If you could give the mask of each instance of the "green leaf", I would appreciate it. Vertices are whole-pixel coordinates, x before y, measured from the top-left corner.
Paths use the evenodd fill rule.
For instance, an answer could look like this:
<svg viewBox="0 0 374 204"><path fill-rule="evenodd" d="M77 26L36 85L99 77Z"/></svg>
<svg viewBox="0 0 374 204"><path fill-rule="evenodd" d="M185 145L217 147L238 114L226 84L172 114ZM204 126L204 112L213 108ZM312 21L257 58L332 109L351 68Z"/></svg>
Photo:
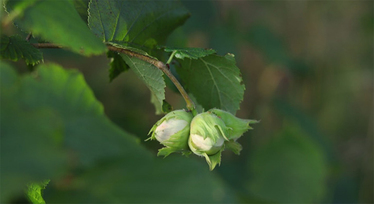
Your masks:
<svg viewBox="0 0 374 204"><path fill-rule="evenodd" d="M132 145L137 149L137 142L135 138L125 133L115 126L105 117L101 103L97 101L91 90L87 85L82 75L77 70L65 70L56 65L51 64L49 65L42 65L37 68L37 79L30 76L25 77L24 93L30 93L25 95L20 99L28 102L30 108L51 107L60 115L65 125L65 144L75 152L80 165L85 166L89 166L100 160L123 154L123 145L127 143ZM132 149L130 145L129 149Z"/></svg>
<svg viewBox="0 0 374 204"><path fill-rule="evenodd" d="M208 155L205 153L203 153L203 155L205 158L207 163L208 163L210 171L213 171L217 164L220 165L221 161L221 156L222 150L217 153L213 155Z"/></svg>
<svg viewBox="0 0 374 204"><path fill-rule="evenodd" d="M73 3L75 8L82 19L87 25L88 22L88 5L90 0L73 0Z"/></svg>
<svg viewBox="0 0 374 204"><path fill-rule="evenodd" d="M126 159L125 152L138 151L136 155L127 154L131 157L146 160L150 155L139 146L135 138L122 131L107 119L104 115L102 106L96 99L80 73L74 70L64 70L59 65L47 64L40 65L35 73L19 77L11 67L1 63L1 116L0 130L1 142L1 175L0 186L1 190L0 194L1 202L9 201L12 197L22 194L27 183L49 179L53 180L60 177L70 168L86 168L94 165L99 161L120 156ZM68 167L67 158L72 162Z"/></svg>
<svg viewBox="0 0 374 204"><path fill-rule="evenodd" d="M212 49L194 48L177 48L167 47L163 50L166 52L174 52L175 54L174 56L179 59L181 59L183 60L184 58L195 59L201 58L216 53L216 51Z"/></svg>
<svg viewBox="0 0 374 204"><path fill-rule="evenodd" d="M235 64L236 63L233 55L229 54L223 56L219 56L214 54L198 59L191 59L179 60L182 66L177 70L188 91L192 93L200 104L206 109L217 108L225 110L235 115L235 112L239 109L239 105L243 98L245 88L240 75L240 71Z"/></svg>
<svg viewBox="0 0 374 204"><path fill-rule="evenodd" d="M109 203L179 203L182 201L186 203L233 203L235 202L231 197L229 190L225 188L221 180L217 178L215 174L209 171L203 163L196 160L183 157L171 155L165 158L155 158L153 162L138 160L135 158L130 158L126 160L118 160L114 162L103 164L78 178L78 179L71 184L78 187L67 192L56 192L44 198L49 202L54 203L58 202L65 203L74 202L79 203L83 203L87 200L91 200ZM77 198L72 196L78 194L84 194L85 198ZM66 200L61 200L64 196Z"/></svg>
<svg viewBox="0 0 374 204"><path fill-rule="evenodd" d="M113 81L117 76L123 72L127 71L129 68L129 67L124 61L121 56L117 53L112 51L108 51L107 53L107 57L111 59L109 73L109 77L110 81Z"/></svg>
<svg viewBox="0 0 374 204"><path fill-rule="evenodd" d="M122 131L114 125L104 116L102 107L84 81L83 76L75 70L64 70L59 65L47 64L38 67L33 74L20 77L7 65L1 64L1 98L1 130L1 177L1 201L8 202L12 198L23 192L26 184L51 178L51 183L43 196L48 203L82 203L86 202L125 203L141 202L146 203L174 203L182 201L193 203L213 203L233 202L231 195L220 180L206 169L204 164L195 160L170 156L165 159L156 158L144 148L140 146L132 136ZM59 155L64 157L69 156L69 162L59 159ZM62 173L69 177L62 177Z"/></svg>
<svg viewBox="0 0 374 204"><path fill-rule="evenodd" d="M233 152L238 155L239 155L241 150L242 150L242 147L240 143L233 141L227 141L229 142L225 142L225 147Z"/></svg>
<svg viewBox="0 0 374 204"><path fill-rule="evenodd" d="M26 192L28 197L33 204L44 204L46 203L44 200L42 196L42 190L44 190L48 184L50 180L46 180L46 181L39 183L33 183L28 185L27 188L27 192Z"/></svg>
<svg viewBox="0 0 374 204"><path fill-rule="evenodd" d="M151 47L157 44L164 43L168 35L177 27L183 24L190 15L184 6L178 1L148 1L116 0L111 1L97 0L91 0L89 7L89 26L95 35L96 34L102 41L109 42L116 42L121 44L128 43L132 46L144 47Z"/></svg>
<svg viewBox="0 0 374 204"><path fill-rule="evenodd" d="M156 109L156 113L158 114L162 112L163 102L165 98L165 89L166 85L164 80L163 77L163 72L153 65L149 63L139 59L135 57L131 57L127 55L123 54L120 54L124 61L125 61L138 77L138 78L142 80L150 90L152 95L151 98L151 102L155 104Z"/></svg>
<svg viewBox="0 0 374 204"><path fill-rule="evenodd" d="M1 157L0 164L1 168L0 193L0 203L6 202L15 196L22 195L27 184L36 181L40 181L61 176L66 170L67 160L66 153L63 149L62 137L63 131L63 126L62 122L55 111L47 107L42 107L35 109L29 108L26 101L22 101L23 95L34 95L34 91L20 89L24 80L20 80L15 71L8 65L0 62L1 82L0 100L1 104L0 109L0 138L1 136L0 151Z"/></svg>
<svg viewBox="0 0 374 204"><path fill-rule="evenodd" d="M301 131L291 126L287 126L282 132L266 145L256 149L249 163L250 170L253 175L253 179L249 182L248 187L250 194L269 202L286 203L318 203L322 197L325 190L325 185L327 173L327 167L323 153L320 148Z"/></svg>
<svg viewBox="0 0 374 204"><path fill-rule="evenodd" d="M88 56L101 54L106 51L105 45L90 31L85 23L80 17L73 4L71 1L34 1L33 4L27 2L30 0L22 0L18 1L10 0L5 3L10 16L15 12L20 12L19 17L16 22L24 29L33 33L32 34L37 36L39 35L46 40L68 48L75 52Z"/></svg>
<svg viewBox="0 0 374 204"><path fill-rule="evenodd" d="M0 53L1 59L8 59L13 61L17 61L21 58L23 58L28 65L35 65L43 61L43 58L42 53L28 42L20 37L21 36L13 36L9 37L4 35L1 35L0 46Z"/></svg>

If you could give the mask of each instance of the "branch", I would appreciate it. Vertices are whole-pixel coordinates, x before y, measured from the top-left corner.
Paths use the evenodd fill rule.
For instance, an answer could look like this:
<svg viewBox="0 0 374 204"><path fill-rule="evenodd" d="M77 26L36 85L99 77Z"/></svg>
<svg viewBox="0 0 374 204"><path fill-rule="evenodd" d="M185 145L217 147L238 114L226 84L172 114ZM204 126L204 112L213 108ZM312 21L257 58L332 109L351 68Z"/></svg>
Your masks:
<svg viewBox="0 0 374 204"><path fill-rule="evenodd" d="M111 45L106 45L109 50L122 53L132 57L135 57L139 59L147 62L153 65L162 71L162 72L166 74L176 87L181 94L184 99L185 100L187 109L189 110L195 115L197 114L194 103L189 96L183 87L179 82L169 70L167 66L162 62L148 56L137 53L127 49L115 47ZM34 43L33 46L37 48L62 48L62 46L57 45L50 43Z"/></svg>

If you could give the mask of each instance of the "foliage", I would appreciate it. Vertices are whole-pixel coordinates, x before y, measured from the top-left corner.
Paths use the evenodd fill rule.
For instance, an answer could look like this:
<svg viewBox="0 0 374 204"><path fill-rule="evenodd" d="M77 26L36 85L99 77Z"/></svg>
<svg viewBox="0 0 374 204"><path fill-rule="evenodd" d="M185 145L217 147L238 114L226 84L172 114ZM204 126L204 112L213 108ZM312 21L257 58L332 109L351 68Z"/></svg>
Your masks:
<svg viewBox="0 0 374 204"><path fill-rule="evenodd" d="M2 34L1 39L0 50L0 54L2 59L8 59L13 61L17 61L21 58L25 59L26 64L35 65L41 62L43 59L42 53L25 40L24 40L19 36L14 36L8 37Z"/></svg>
<svg viewBox="0 0 374 204"><path fill-rule="evenodd" d="M224 201L231 195L215 196L219 192L224 191L225 187L203 168L202 164L191 160L172 159L165 161L156 160L140 145L134 137L118 128L105 117L102 106L96 99L80 73L74 70L64 70L61 66L54 64L42 64L31 74L19 77L12 67L3 63L1 67L2 85L1 127L2 143L2 176L6 178L1 181L2 201L7 201L21 194L24 186L28 185L27 197L34 203L44 203L41 192L46 185L40 182L51 179L46 197L47 202L59 202L66 197L69 201L82 202L90 199L106 202L120 201L125 202L178 202L182 197L185 202L199 202ZM126 1L114 1L108 2L92 0L72 2L68 1L6 1L6 7L9 14L7 20L14 18L17 25L22 29L53 43L83 55L102 54L106 49L99 39L116 49L125 50L134 54L118 53L112 50L107 52L108 57L112 59L108 78L112 80L125 70L130 69L145 83L152 93L152 101L160 113L168 104L164 105L166 84L161 70L148 60L158 60L144 51L144 46L150 48L165 41L167 35L188 18L189 14L180 2ZM22 58L29 64L35 64L43 60L41 52L28 42L17 36L13 37L2 36L1 58L15 60ZM195 49L177 49L176 58L190 58L198 60L216 51ZM74 173L74 178L68 181L68 189L61 192L58 186L65 182L67 175ZM235 69L235 59L224 57L219 63L227 61ZM88 24L92 34L84 24L85 15L88 15ZM232 107L226 104L214 103L220 108ZM16 128L17 121L22 121L21 127ZM135 56L147 57L148 61L143 59ZM206 185L197 187L201 181ZM227 83L217 79L217 83ZM237 110L239 101L235 100ZM48 152L48 156L43 156L44 152ZM73 196L79 191L80 196ZM41 21L41 16L47 20ZM94 33L98 38L92 37ZM60 16L64 13L69 15Z"/></svg>
<svg viewBox="0 0 374 204"><path fill-rule="evenodd" d="M372 48L372 9L367 2L325 3L327 9L321 9L321 4L310 2L307 7L301 4L289 5L285 2L228 2L224 4L214 1L131 1L75 0L53 1L31 0L2 0L6 13L1 10L0 75L0 175L0 203L32 202L37 203L281 203L289 202L338 203L372 202L372 114L372 87ZM144 142L151 126L162 117L153 114L163 114L176 109L186 109L181 99L194 102L195 112L213 111L224 122L230 137L215 155L207 156L210 167L218 166L211 172L202 157L188 155L188 151L182 151L187 157L173 154L165 158L154 156L161 145L156 142ZM242 120L243 128L236 121L235 112L242 117L261 119L261 123L254 125L254 129L241 136L255 120ZM180 81L189 99L175 85L176 79ZM51 45L57 49L43 49L41 45ZM170 149L161 149L163 155L171 153ZM168 79L169 72L177 78L173 81ZM198 137L193 145L202 146ZM304 30L311 31L311 35L303 35ZM187 106L187 112L192 114L194 110Z"/></svg>
<svg viewBox="0 0 374 204"><path fill-rule="evenodd" d="M22 29L32 32L33 35L39 36L48 41L53 42L66 47L75 52L88 56L101 54L105 52L106 50L105 46L93 35L80 17L73 4L71 1L42 1L38 0L32 1L25 1L7 0L6 5L7 11L9 12L9 16L14 15L18 15L19 17L16 22Z"/></svg>

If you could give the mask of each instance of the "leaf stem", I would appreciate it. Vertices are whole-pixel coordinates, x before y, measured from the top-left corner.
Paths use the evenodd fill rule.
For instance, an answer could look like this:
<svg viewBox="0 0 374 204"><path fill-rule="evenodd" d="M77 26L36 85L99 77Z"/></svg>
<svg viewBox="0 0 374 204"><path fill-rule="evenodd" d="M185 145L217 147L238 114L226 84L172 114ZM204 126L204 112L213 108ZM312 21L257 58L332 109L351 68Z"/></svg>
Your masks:
<svg viewBox="0 0 374 204"><path fill-rule="evenodd" d="M166 63L166 64L170 64L173 58L177 51L175 49L170 56L167 62Z"/></svg>
<svg viewBox="0 0 374 204"><path fill-rule="evenodd" d="M112 51L119 52L120 52L129 56L138 58L139 59L147 62L153 65L159 69L165 74L166 74L181 94L184 99L186 103L186 106L189 111L191 111L194 116L197 115L197 111L196 111L194 103L187 93L183 87L170 71L166 65L162 62L149 56L144 55L127 49L115 47L111 45L107 45L107 48ZM62 48L62 46L57 45L50 43L34 43L33 46L37 48ZM174 51L171 56L168 61L168 62L172 60L173 55L175 55Z"/></svg>
<svg viewBox="0 0 374 204"><path fill-rule="evenodd" d="M25 40L28 42L29 42L32 36L32 33L29 33L26 38Z"/></svg>
<svg viewBox="0 0 374 204"><path fill-rule="evenodd" d="M148 56L138 53L132 51L127 49L122 48L118 48L107 44L107 48L112 51L119 52L123 53L132 57L135 57L139 59L147 62L154 65L156 67L169 77L169 78L176 87L181 94L184 99L185 100L187 109L189 110L195 115L197 114L194 103L189 96L183 87L170 71L166 65L162 62Z"/></svg>

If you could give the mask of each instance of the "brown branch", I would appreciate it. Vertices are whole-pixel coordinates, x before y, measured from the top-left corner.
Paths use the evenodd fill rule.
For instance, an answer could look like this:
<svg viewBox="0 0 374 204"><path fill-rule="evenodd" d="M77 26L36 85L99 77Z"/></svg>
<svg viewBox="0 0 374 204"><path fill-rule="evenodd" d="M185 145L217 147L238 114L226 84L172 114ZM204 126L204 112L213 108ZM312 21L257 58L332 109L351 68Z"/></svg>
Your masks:
<svg viewBox="0 0 374 204"><path fill-rule="evenodd" d="M186 106L188 110L192 111L193 115L197 114L194 103L189 96L183 87L179 82L169 70L167 66L162 62L158 60L148 56L132 51L127 49L115 47L111 45L106 45L109 50L122 53L132 57L135 57L139 59L149 63L153 65L159 69L164 73L166 74L176 87L181 94L184 99L186 103ZM57 45L50 43L34 43L33 46L37 48L62 48L62 46Z"/></svg>
<svg viewBox="0 0 374 204"><path fill-rule="evenodd" d="M64 47L51 43L32 43L34 44L30 44L37 48L62 48Z"/></svg>
<svg viewBox="0 0 374 204"><path fill-rule="evenodd" d="M29 42L32 36L32 33L29 33L26 38L26 41Z"/></svg>

